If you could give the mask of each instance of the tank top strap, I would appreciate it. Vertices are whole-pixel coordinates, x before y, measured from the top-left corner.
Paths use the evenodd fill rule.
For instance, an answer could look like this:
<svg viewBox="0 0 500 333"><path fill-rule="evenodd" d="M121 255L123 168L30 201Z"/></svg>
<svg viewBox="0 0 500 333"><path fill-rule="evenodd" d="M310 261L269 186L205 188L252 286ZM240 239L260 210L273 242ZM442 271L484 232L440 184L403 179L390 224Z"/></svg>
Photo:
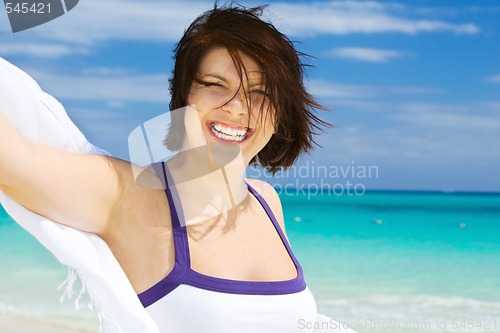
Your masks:
<svg viewBox="0 0 500 333"><path fill-rule="evenodd" d="M246 181L245 182L250 192L259 202L272 222L274 226L288 253L293 261L300 273L302 269L299 263L292 250L288 241L285 236L283 231L270 207L263 197Z"/></svg>
<svg viewBox="0 0 500 333"><path fill-rule="evenodd" d="M165 162L152 164L163 185L169 205L172 227L175 252L175 261L183 266L189 267L190 263L187 232L185 227L184 229L180 222L184 220L183 211L179 197L175 189L170 188L174 183L171 175L169 172Z"/></svg>
<svg viewBox="0 0 500 333"><path fill-rule="evenodd" d="M178 211L182 212L182 209L176 209L176 204L175 191L171 191L169 184L173 184L164 162L160 162L152 164L154 171L162 183L169 205L174 247L175 259L174 265L171 271L161 280L147 290L139 294L138 296L144 307L151 305L168 294L182 284L189 269L190 264L187 235L185 228L181 228Z"/></svg>

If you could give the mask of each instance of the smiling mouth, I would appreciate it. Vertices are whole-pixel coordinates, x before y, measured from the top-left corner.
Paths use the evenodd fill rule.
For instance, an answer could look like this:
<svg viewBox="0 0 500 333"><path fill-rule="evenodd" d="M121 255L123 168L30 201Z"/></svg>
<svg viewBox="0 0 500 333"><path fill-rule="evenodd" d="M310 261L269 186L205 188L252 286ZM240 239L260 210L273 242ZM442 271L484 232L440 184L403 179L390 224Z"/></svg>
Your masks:
<svg viewBox="0 0 500 333"><path fill-rule="evenodd" d="M207 124L211 132L217 139L225 141L238 143L243 141L251 135L252 131L249 127L234 127L226 125L227 124L212 122L207 123Z"/></svg>

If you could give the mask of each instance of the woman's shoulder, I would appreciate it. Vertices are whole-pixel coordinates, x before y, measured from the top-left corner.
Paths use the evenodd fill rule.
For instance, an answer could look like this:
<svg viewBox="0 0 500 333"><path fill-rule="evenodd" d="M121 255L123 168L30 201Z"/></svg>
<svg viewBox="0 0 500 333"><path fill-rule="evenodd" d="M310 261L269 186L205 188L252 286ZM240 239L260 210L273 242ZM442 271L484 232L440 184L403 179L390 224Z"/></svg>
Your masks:
<svg viewBox="0 0 500 333"><path fill-rule="evenodd" d="M123 233L127 230L133 233L143 234L146 229L152 225L157 226L161 224L163 228L170 229L170 207L164 189L164 185L157 175L152 166L145 167L141 167L126 161L114 158L108 158L109 162L113 165L117 174L119 185L119 195L110 217L113 230Z"/></svg>
<svg viewBox="0 0 500 333"><path fill-rule="evenodd" d="M253 187L260 195L266 199L269 197L271 199L279 199L278 195L276 191L272 185L264 181L259 179L245 178L245 181Z"/></svg>
<svg viewBox="0 0 500 333"><path fill-rule="evenodd" d="M272 185L262 180L246 178L245 181L256 190L256 191L267 203L271 209L282 229L284 230L284 220L282 207L280 199L278 194Z"/></svg>

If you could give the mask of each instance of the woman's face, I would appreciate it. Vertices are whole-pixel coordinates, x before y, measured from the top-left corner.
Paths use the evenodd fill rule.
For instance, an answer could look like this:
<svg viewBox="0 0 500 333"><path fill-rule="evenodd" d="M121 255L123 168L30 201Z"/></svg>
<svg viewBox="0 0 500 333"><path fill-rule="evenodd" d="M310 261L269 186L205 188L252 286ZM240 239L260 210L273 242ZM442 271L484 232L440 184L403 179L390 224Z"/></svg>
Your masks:
<svg viewBox="0 0 500 333"><path fill-rule="evenodd" d="M189 93L188 104L196 106L206 142L223 142L239 145L246 164L267 144L275 132L271 117L273 110L269 109L269 100L266 95L261 69L253 60L244 54L240 55L246 71L241 78L237 68L227 50L221 47L211 49L204 57L201 62L196 76ZM265 112L264 116L260 116L260 112Z"/></svg>

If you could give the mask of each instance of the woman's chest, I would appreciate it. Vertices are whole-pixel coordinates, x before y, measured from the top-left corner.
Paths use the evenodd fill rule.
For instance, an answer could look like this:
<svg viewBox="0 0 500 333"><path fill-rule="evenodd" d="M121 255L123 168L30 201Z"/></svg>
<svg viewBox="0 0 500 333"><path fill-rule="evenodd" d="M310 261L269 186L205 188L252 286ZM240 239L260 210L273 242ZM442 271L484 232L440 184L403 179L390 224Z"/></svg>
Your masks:
<svg viewBox="0 0 500 333"><path fill-rule="evenodd" d="M235 280L256 281L277 281L293 279L297 276L297 269L284 242L274 224L264 212L259 210L257 205L233 215L224 215L206 225L191 225L187 227L190 260L192 269L200 273L211 276Z"/></svg>
<svg viewBox="0 0 500 333"><path fill-rule="evenodd" d="M204 275L235 280L252 281L281 281L294 279L297 275L297 269L285 245L284 241L273 223L265 213L255 206L233 215L222 215L218 218L203 224L189 225L174 232L175 227L172 223L170 209L167 203L162 206L161 200L147 209L130 210L128 216L121 221L121 227L111 241L106 240L137 293L145 291L169 274L172 270L176 261L176 246L178 254L180 242L187 241L186 256L189 268ZM180 236L184 234L185 240Z"/></svg>

